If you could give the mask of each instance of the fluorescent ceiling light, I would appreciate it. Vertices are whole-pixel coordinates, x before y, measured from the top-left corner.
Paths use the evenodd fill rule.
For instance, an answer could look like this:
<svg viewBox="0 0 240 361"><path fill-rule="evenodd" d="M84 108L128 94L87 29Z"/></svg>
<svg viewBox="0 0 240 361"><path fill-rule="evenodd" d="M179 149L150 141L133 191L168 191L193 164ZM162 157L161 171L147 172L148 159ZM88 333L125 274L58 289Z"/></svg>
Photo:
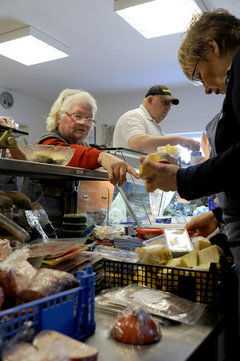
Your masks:
<svg viewBox="0 0 240 361"><path fill-rule="evenodd" d="M36 29L30 26L26 26L26 27L0 35L0 54L12 59L23 64L28 66L66 57L68 56L69 48L65 45L52 38Z"/></svg>
<svg viewBox="0 0 240 361"><path fill-rule="evenodd" d="M193 14L197 12L201 12L201 9L206 9L202 3L198 0L199 5L193 0L120 0L115 0L114 10L126 21L146 38L152 38L177 33L186 31L187 26L191 19Z"/></svg>

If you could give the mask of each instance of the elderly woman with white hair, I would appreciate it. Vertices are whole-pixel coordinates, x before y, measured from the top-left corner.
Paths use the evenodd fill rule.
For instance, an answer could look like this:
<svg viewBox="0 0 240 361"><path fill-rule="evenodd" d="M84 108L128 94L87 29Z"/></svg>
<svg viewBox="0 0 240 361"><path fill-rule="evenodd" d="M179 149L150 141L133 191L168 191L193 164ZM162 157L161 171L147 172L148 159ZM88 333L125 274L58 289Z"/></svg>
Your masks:
<svg viewBox="0 0 240 361"><path fill-rule="evenodd" d="M68 166L78 167L90 169L95 169L101 166L107 170L110 182L116 185L117 183L121 186L124 182L126 177L126 172L131 173L134 177L138 177L136 171L125 162L107 153L94 148L90 148L85 140L91 128L96 122L94 118L97 108L96 100L86 91L76 89L66 89L61 92L59 96L52 106L50 113L46 121L48 133L40 137L36 142L39 144L61 146L69 146L75 150L73 157L68 164Z"/></svg>

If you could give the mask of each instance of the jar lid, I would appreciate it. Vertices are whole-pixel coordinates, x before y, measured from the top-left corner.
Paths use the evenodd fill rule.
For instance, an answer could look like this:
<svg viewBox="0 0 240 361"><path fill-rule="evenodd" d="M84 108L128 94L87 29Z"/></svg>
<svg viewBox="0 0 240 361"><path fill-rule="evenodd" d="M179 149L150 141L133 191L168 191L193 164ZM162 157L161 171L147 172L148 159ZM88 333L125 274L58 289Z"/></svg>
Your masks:
<svg viewBox="0 0 240 361"><path fill-rule="evenodd" d="M153 234L160 235L164 233L164 230L160 228L137 228L136 231L139 234Z"/></svg>

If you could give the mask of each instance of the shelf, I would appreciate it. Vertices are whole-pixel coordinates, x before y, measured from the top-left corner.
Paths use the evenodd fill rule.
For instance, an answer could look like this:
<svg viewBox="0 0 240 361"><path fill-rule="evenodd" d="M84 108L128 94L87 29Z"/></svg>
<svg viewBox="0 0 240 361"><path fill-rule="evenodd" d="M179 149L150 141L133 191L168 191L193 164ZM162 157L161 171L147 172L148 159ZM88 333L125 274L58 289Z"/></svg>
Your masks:
<svg viewBox="0 0 240 361"><path fill-rule="evenodd" d="M12 175L17 176L30 177L36 179L49 179L64 180L71 181L75 179L78 180L104 180L104 181L108 180L108 176L107 172L103 171L98 171L79 168L47 164L32 162L23 161L10 159L0 158L0 175Z"/></svg>
<svg viewBox="0 0 240 361"><path fill-rule="evenodd" d="M14 128L13 128L6 126L0 125L0 130L6 131L7 130L11 130L14 136L15 135L28 135L28 132L21 131Z"/></svg>

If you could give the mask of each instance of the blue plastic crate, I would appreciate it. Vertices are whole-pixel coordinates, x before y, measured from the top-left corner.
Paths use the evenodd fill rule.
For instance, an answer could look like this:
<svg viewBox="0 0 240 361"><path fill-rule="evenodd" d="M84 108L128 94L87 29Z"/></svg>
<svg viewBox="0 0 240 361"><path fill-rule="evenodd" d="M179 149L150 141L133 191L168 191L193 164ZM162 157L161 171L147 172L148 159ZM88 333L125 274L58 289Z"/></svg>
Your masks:
<svg viewBox="0 0 240 361"><path fill-rule="evenodd" d="M80 282L80 286L60 293L31 302L0 312L0 345L6 340L12 339L15 335L29 326L34 330L34 334L44 329L52 329L77 339L81 339L94 332L95 328L94 311L95 281L95 274L92 270L92 266L88 266L85 271L78 271L77 278Z"/></svg>

